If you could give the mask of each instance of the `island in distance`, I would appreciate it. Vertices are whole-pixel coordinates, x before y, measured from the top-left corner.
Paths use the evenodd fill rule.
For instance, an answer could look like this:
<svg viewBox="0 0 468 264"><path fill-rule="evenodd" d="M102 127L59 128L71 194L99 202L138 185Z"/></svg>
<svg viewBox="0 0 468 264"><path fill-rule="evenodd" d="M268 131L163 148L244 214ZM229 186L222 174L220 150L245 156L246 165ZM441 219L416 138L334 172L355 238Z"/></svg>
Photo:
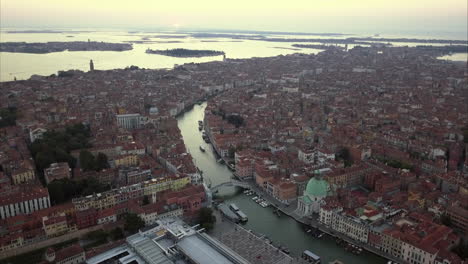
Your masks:
<svg viewBox="0 0 468 264"><path fill-rule="evenodd" d="M177 57L203 57L214 56L225 55L225 52L221 51L209 50L195 50L179 48L162 50L153 50L148 48L145 53L153 54L157 54L166 56Z"/></svg>
<svg viewBox="0 0 468 264"><path fill-rule="evenodd" d="M126 43L109 43L105 42L85 41L77 41L73 42L55 42L37 43L15 42L10 42L0 43L0 52L30 53L45 54L45 53L60 52L67 50L72 51L120 51L133 50L133 45Z"/></svg>

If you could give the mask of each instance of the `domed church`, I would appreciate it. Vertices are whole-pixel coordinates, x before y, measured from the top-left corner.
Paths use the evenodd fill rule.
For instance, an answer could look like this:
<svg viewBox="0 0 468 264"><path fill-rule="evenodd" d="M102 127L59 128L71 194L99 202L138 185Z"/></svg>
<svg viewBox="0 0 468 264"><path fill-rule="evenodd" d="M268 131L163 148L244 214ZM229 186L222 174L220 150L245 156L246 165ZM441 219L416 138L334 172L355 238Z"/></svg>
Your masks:
<svg viewBox="0 0 468 264"><path fill-rule="evenodd" d="M305 216L309 216L315 213L319 213L320 207L323 202L323 199L329 195L331 190L330 188L330 184L319 176L317 176L310 179L302 196L298 198L298 207L296 211L299 215Z"/></svg>

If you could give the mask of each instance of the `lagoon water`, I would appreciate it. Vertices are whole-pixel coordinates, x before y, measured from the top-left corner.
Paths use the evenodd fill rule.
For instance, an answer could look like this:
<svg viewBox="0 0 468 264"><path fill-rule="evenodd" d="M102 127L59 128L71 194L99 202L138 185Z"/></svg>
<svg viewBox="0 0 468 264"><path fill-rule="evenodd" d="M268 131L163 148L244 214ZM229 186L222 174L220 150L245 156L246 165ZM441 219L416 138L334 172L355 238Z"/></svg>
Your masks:
<svg viewBox="0 0 468 264"><path fill-rule="evenodd" d="M179 36L184 38L167 37L168 33L134 33L114 31L47 33L9 33L6 29L0 32L0 42L38 42L61 41L98 41L119 43L129 41L142 41L147 40L159 43L151 43L133 44L134 50L120 52L108 51L68 51L44 54L35 54L0 52L0 81L11 81L15 79L27 79L32 75L50 75L62 70L76 69L85 71L89 70L89 61L93 60L96 69L103 70L122 68L133 65L143 68L159 69L164 68L171 68L175 65L193 62L198 63L218 60L222 60L222 56L195 58L178 58L145 53L146 48L157 49L167 49L178 48L220 50L225 52L227 58L236 59L273 56L297 53L317 53L321 51L317 49L303 49L297 50L291 49L293 42L273 42L246 40L235 40L228 38L194 38L185 34L169 34L173 36ZM269 37L310 38L331 38L328 36L293 36L269 35ZM467 53L443 57L443 59L458 60L466 60ZM397 45L407 45L411 46L418 45L417 43L393 43ZM390 35L380 37L403 37ZM368 35L360 35L361 38ZM177 41L179 43L167 43ZM354 47L350 44L349 48ZM342 36L341 38L350 36Z"/></svg>

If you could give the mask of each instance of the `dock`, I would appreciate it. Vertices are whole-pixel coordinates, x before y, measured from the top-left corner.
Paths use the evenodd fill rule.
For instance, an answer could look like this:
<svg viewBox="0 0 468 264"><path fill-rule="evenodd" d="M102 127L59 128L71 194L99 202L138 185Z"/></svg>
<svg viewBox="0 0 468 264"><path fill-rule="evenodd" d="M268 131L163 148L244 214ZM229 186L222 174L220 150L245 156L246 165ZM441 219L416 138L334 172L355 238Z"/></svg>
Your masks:
<svg viewBox="0 0 468 264"><path fill-rule="evenodd" d="M236 223L240 222L240 219L237 214L232 211L226 204L222 203L218 205L218 209L220 210L221 214L228 218L230 220Z"/></svg>

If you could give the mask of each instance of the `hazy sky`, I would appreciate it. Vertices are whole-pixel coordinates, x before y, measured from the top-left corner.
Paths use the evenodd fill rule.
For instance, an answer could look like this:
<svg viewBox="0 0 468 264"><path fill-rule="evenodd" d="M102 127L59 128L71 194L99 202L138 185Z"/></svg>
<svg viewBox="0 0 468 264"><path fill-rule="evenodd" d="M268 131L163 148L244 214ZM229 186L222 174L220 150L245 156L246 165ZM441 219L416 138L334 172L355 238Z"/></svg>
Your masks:
<svg viewBox="0 0 468 264"><path fill-rule="evenodd" d="M467 32L467 0L288 0L154 0L1 0L0 21L2 27L63 27L140 28L163 27L269 30L283 30L307 32L361 32L376 33L380 32L419 31L431 32L436 31Z"/></svg>

